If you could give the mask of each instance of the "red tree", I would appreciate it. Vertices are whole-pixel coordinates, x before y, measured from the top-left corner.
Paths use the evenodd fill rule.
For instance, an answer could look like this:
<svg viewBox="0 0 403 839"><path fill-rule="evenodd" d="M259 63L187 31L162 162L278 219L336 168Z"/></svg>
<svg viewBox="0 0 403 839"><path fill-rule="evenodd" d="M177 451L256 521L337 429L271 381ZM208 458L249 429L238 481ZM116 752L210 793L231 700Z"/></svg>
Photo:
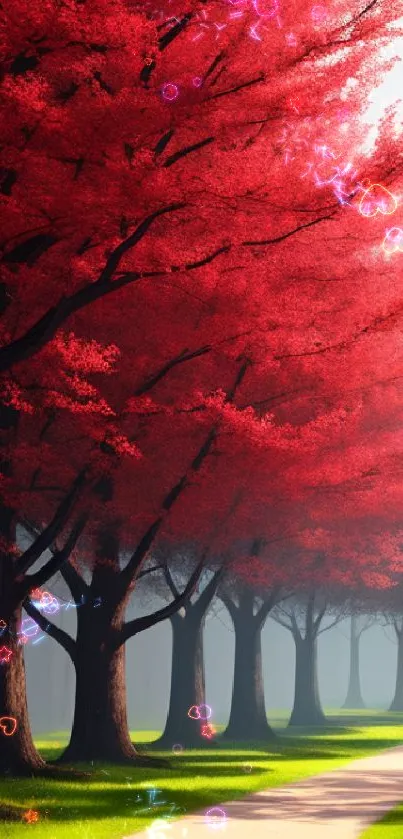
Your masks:
<svg viewBox="0 0 403 839"><path fill-rule="evenodd" d="M360 172L353 178L344 161L334 176L332 159L316 149L323 143L335 153L358 140L359 128L337 135L338 92L354 73L360 80L359 93L351 93L348 102L354 118L370 87L366 50L373 47L372 68L381 69L377 49L389 36L390 9L370 6L351 15L341 1L322 30L293 2L282 15L282 25L260 41L253 8L227 26L220 49L209 36L192 47L206 3L170 4L178 20L164 21L163 29L129 4L70 3L33 4L19 16L18 4L8 13L2 86L6 104L3 137L3 198L7 210L3 236L4 301L2 367L6 371L4 402L12 405L33 387L48 387L46 365L69 339L58 331L67 322L74 335L70 341L119 346L118 376L102 386L103 405L111 407L110 423L101 407L91 440L97 452L114 458L117 472L98 483L98 496L111 504L104 529L97 514L91 520L86 557L110 552L108 545L137 546L126 570L117 569L115 547L110 569L95 576L110 594L110 615L102 627L113 657L126 639L122 616L131 587L153 541L162 534L168 511L180 515L185 492L209 464L226 434L246 438L266 434L268 421L258 424L251 405L264 415L272 403L302 386L326 398L316 379L323 353L347 347L384 323L396 301L392 293L367 284L352 301L349 283L356 273L356 263L339 265L351 228L373 245L384 231L367 223L373 206L361 182L392 178L393 141L382 142L369 162L357 149L354 161ZM40 526L53 499L28 492L18 512ZM297 147L307 134L311 169L325 187L304 176L304 156L294 154L292 178L287 158L290 130ZM329 413L324 402L297 408L290 423L297 427ZM64 474L62 457L41 465L41 480ZM269 437L289 442L281 406ZM323 303L318 283L331 274L341 279ZM89 441L74 435L75 457L87 461ZM52 396L57 410L72 403L62 370L60 403ZM227 16L228 8L214 1L207 5L213 22ZM13 467L18 476L25 435L22 428ZM142 450L135 472L123 455ZM343 386L334 400L337 415L346 398ZM85 408L94 395L79 382ZM292 22L296 49L283 35ZM321 237L335 229L335 221L340 221L329 247ZM348 301L349 317L334 317ZM355 205L344 210L341 199ZM200 514L211 512L206 502ZM200 88L190 81L201 77ZM325 59L333 62L331 75Z"/></svg>

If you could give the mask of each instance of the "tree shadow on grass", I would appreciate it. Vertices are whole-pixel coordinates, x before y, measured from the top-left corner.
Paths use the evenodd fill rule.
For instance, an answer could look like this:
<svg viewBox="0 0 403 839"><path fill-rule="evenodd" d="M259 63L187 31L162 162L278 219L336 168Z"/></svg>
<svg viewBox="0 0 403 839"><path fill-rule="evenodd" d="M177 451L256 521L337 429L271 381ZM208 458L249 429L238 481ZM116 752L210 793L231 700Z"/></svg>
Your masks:
<svg viewBox="0 0 403 839"><path fill-rule="evenodd" d="M395 807L402 793L401 788L402 775L399 769L379 769L375 772L370 770L334 773L321 777L320 782L313 778L305 779L288 789L266 789L254 796L248 795L241 800L230 802L225 810L229 818L258 820L273 819L286 819L297 822L325 823L345 819L348 813L348 819L360 821L364 824L380 818L389 807ZM395 824L403 823L403 811L399 814L395 812L389 815L395 819Z"/></svg>
<svg viewBox="0 0 403 839"><path fill-rule="evenodd" d="M349 773L349 778L331 773L317 785L308 779L301 781L297 787L313 786L308 795L302 798L295 794L296 787L288 791L280 789L263 790L257 794L247 790L242 794L238 784L232 787L230 783L225 786L225 791L212 788L207 779L205 788L195 791L183 789L160 791L159 803L145 810L144 801L137 803L138 789L135 784L129 787L112 779L114 784L106 783L104 775L101 784L99 776L86 783L74 784L53 782L39 783L34 779L24 787L14 789L10 781L10 795L16 800L21 792L25 801L31 797L40 801L41 818L52 823L119 818L133 820L133 829L143 829L152 820L162 818L175 820L185 813L198 813L196 821L203 820L206 809L221 801L230 802L226 807L228 818L262 820L269 818L288 818L295 821L336 820L343 818L348 810L349 817L365 818L367 814L382 815L386 791L393 807L393 795L397 801L401 793L401 773L393 770L383 770L376 773L366 771ZM403 824L403 811L390 814L388 824ZM175 805L175 811L170 815L170 805ZM235 775L239 778L238 766Z"/></svg>
<svg viewBox="0 0 403 839"><path fill-rule="evenodd" d="M32 782L31 787L23 789L23 799L41 801L37 808L40 812L42 820L55 824L63 822L74 822L79 820L130 819L138 821L135 829L143 830L151 821L160 818L173 821L188 813L202 811L220 800L220 790L211 791L206 783L206 788L198 791L174 790L161 790L160 803L147 808L143 802L137 803L138 788L129 788L121 784L117 786L107 786L87 785L77 788L66 784L62 786L50 782L46 788ZM27 808L22 800L20 810L15 806L10 808L10 818L6 814L7 805L4 805L3 821L15 821L15 813L19 821L21 814ZM225 789L229 799L239 795L239 787ZM18 791L10 791L10 797L19 798Z"/></svg>

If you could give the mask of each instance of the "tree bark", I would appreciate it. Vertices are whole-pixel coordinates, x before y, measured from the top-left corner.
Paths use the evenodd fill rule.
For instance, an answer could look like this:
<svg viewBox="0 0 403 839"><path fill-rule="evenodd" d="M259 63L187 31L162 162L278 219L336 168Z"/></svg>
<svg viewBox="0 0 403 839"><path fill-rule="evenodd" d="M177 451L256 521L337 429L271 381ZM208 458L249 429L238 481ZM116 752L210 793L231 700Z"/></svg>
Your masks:
<svg viewBox="0 0 403 839"><path fill-rule="evenodd" d="M391 711L403 711L403 627L401 631L395 624L395 629L397 640L397 661L396 680L394 697L389 709Z"/></svg>
<svg viewBox="0 0 403 839"><path fill-rule="evenodd" d="M0 545L0 618L6 625L0 635L0 647L6 647L12 654L9 661L0 665L0 772L15 775L30 775L46 766L35 747L32 736L28 714L23 646L19 644L17 634L21 627L22 607L16 591L16 583L12 557L8 553L8 545L14 543L14 515L11 509L1 505L0 512L0 534L3 545ZM15 411L2 406L0 424L1 428L16 428L17 416ZM4 475L9 473L9 462L2 461L0 470ZM12 721L3 719L8 716L16 720L16 729L14 734L9 734L13 726Z"/></svg>
<svg viewBox="0 0 403 839"><path fill-rule="evenodd" d="M193 705L197 706L205 705L205 680L203 646L203 633L206 613L199 610L194 606L187 606L185 615L176 614L170 617L172 629L172 664L170 697L168 713L164 731L158 743L162 746L167 746L171 748L175 744L180 744L185 747L192 747L205 744L206 740L201 733L201 727L207 721L193 719L188 716L188 712Z"/></svg>
<svg viewBox="0 0 403 839"><path fill-rule="evenodd" d="M317 638L315 634L308 632L304 638L299 633L293 632L296 650L295 685L293 709L288 726L317 726L327 722L321 706L319 695L317 671Z"/></svg>
<svg viewBox="0 0 403 839"><path fill-rule="evenodd" d="M125 762L136 758L137 754L129 735L126 710L125 650L124 645L115 650L111 647L111 628L101 608L93 608L93 602L88 602L77 610L77 638L75 655L76 687L74 719L69 743L60 760L66 762L101 760L116 762Z"/></svg>
<svg viewBox="0 0 403 839"><path fill-rule="evenodd" d="M245 592L239 596L239 606L232 601L230 612L233 621L235 633L235 654L234 677L231 707L229 723L222 737L235 741L248 742L274 739L275 735L267 721L265 705L261 650L261 640L262 622L253 612L255 599L250 593ZM228 608L229 603L225 601Z"/></svg>
<svg viewBox="0 0 403 839"><path fill-rule="evenodd" d="M18 643L17 634L21 626L22 610L21 605L11 609L7 598L0 597L0 617L7 624L7 628L0 637L0 647L4 646L12 652L9 662L5 662L0 665L0 772L15 775L31 775L40 770L45 768L45 763L36 749L32 737L27 706L25 672L23 646ZM16 727L13 734L14 720Z"/></svg>
<svg viewBox="0 0 403 839"><path fill-rule="evenodd" d="M357 630L357 619L352 615L350 627L350 655L349 680L347 694L343 707L346 709L361 709L366 707L362 697L360 680L359 661L359 656L360 634Z"/></svg>
<svg viewBox="0 0 403 839"><path fill-rule="evenodd" d="M65 646L74 664L76 675L76 685L74 718L69 744L59 760L60 763L85 762L96 760L118 763L134 762L141 766L158 765L158 761L139 754L130 738L127 717L125 661L125 644L119 645L115 643L124 623L126 607L131 594L130 588L119 586L119 545L114 533L108 530L99 534L99 546L96 557L105 561L94 568L90 586L86 585L83 580L71 566L65 566L63 573L65 580L69 586L77 606L77 628L76 641Z"/></svg>

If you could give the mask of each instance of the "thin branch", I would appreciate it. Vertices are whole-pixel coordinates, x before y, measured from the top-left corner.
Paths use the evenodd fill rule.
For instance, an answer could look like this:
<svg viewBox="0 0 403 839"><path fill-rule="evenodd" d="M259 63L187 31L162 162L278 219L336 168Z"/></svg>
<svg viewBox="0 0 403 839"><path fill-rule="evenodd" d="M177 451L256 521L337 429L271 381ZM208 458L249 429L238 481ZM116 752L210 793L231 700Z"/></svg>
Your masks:
<svg viewBox="0 0 403 839"><path fill-rule="evenodd" d="M301 225L286 233L272 239L261 240L251 241L246 241L242 242L242 246L263 246L275 244L279 242L283 241L294 235L302 230L309 228L325 220L332 220L336 214L334 212L333 214L315 219L314 221Z"/></svg>
<svg viewBox="0 0 403 839"><path fill-rule="evenodd" d="M173 597L176 598L179 596L179 592L174 582L167 562L164 563L163 569L164 577Z"/></svg>
<svg viewBox="0 0 403 839"><path fill-rule="evenodd" d="M266 78L262 72L259 76L247 82L242 83L237 86L233 88L222 91L207 97L207 100L213 100L239 91L261 82Z"/></svg>
<svg viewBox="0 0 403 839"><path fill-rule="evenodd" d="M163 570L165 566L162 563L161 565L157 565L143 570L138 574L136 578L137 580L142 578L156 571Z"/></svg>
<svg viewBox="0 0 403 839"><path fill-rule="evenodd" d="M134 395L138 397L144 394L150 390L172 370L177 366L204 355L212 350L211 346L208 345L193 351L184 350L177 356L162 366L158 372L151 376L136 390Z"/></svg>
<svg viewBox="0 0 403 839"><path fill-rule="evenodd" d="M276 614L277 615L271 615L270 617L273 621L282 626L291 632L293 632L293 627L291 623L288 623L282 619Z"/></svg>
<svg viewBox="0 0 403 839"><path fill-rule="evenodd" d="M318 613L317 617L313 621L313 631L315 635L317 635L323 618L325 614L327 608L327 604L325 604L325 605Z"/></svg>
<svg viewBox="0 0 403 839"><path fill-rule="evenodd" d="M324 627L317 632L317 636L331 629L339 623L344 619L344 616L339 616L333 620L328 626Z"/></svg>
<svg viewBox="0 0 403 839"><path fill-rule="evenodd" d="M281 588L282 587L278 586L273 588L272 592L270 594L269 598L263 601L262 605L255 616L255 620L262 625L266 619L269 613L274 607L280 598Z"/></svg>

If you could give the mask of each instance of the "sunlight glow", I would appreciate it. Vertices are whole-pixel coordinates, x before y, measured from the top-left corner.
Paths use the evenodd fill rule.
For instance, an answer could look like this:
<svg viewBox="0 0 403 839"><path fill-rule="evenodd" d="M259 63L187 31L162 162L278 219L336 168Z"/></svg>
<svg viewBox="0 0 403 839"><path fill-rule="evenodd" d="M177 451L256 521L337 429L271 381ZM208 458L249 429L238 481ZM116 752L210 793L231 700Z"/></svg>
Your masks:
<svg viewBox="0 0 403 839"><path fill-rule="evenodd" d="M379 124L389 108L393 108L395 112L394 123L396 134L402 133L403 129L403 37L393 38L389 45L381 50L381 57L389 60L396 57L399 59L385 75L381 83L373 89L367 108L362 117L363 121L368 127L368 133L360 150L365 154L370 154L376 142ZM396 22L396 26L403 26L403 18Z"/></svg>

